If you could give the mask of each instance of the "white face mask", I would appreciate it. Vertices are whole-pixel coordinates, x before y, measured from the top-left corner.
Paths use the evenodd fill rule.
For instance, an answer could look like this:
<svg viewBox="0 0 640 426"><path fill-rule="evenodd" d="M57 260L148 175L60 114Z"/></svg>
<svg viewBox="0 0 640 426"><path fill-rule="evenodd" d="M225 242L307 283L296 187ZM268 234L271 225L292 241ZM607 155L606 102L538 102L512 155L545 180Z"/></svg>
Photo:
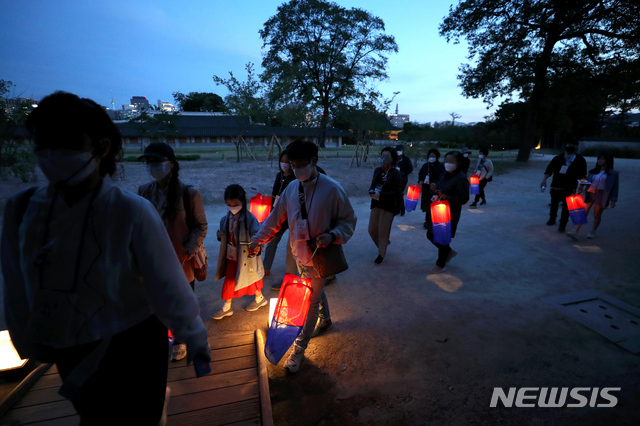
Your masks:
<svg viewBox="0 0 640 426"><path fill-rule="evenodd" d="M485 156L481 154L477 157L480 159L483 159L484 157Z"/></svg>
<svg viewBox="0 0 640 426"><path fill-rule="evenodd" d="M165 162L160 162L146 163L147 170L150 174L156 181L160 181L164 179L168 175L172 168L172 163L169 161L163 161Z"/></svg>
<svg viewBox="0 0 640 426"><path fill-rule="evenodd" d="M227 206L228 210L234 215L241 211L242 207L243 206L236 206L230 207L232 206Z"/></svg>
<svg viewBox="0 0 640 426"><path fill-rule="evenodd" d="M429 157L429 159L428 159L430 163L435 163L437 159L434 157Z"/></svg>
<svg viewBox="0 0 640 426"><path fill-rule="evenodd" d="M451 173L451 172L455 171L456 167L456 164L450 163L445 163L445 167L446 171Z"/></svg>
<svg viewBox="0 0 640 426"><path fill-rule="evenodd" d="M467 153L465 153L463 154L464 158L466 158L470 155Z"/></svg>
<svg viewBox="0 0 640 426"><path fill-rule="evenodd" d="M397 155L400 156L404 155L403 154L403 151L397 151Z"/></svg>
<svg viewBox="0 0 640 426"><path fill-rule="evenodd" d="M289 163L287 163L281 162L280 165L281 169L286 172L290 170L291 167Z"/></svg>
<svg viewBox="0 0 640 426"><path fill-rule="evenodd" d="M82 181L94 172L98 164L92 152L81 152L73 150L63 149L42 149L35 152L39 165L43 173L49 182L54 185L61 182L66 182L67 185L73 185Z"/></svg>
<svg viewBox="0 0 640 426"><path fill-rule="evenodd" d="M293 168L294 173L297 179L302 182L305 181L311 177L312 173L312 169L311 164L308 164L308 165L302 168Z"/></svg>

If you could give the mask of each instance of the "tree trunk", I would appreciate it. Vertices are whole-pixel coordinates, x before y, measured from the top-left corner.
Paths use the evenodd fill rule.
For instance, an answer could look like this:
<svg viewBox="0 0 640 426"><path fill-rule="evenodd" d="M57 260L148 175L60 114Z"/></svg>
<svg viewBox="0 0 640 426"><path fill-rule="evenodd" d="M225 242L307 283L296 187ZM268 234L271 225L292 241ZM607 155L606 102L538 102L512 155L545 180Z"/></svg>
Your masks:
<svg viewBox="0 0 640 426"><path fill-rule="evenodd" d="M325 149L326 128L329 121L329 106L325 104L323 112L320 125L321 128L319 133L320 135L318 141L319 146Z"/></svg>

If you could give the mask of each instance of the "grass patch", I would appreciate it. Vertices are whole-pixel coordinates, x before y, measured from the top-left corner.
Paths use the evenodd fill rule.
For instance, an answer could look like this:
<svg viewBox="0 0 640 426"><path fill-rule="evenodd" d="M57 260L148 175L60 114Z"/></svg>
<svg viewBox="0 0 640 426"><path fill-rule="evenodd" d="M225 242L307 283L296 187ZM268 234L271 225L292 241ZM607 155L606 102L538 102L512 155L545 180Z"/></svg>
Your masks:
<svg viewBox="0 0 640 426"><path fill-rule="evenodd" d="M176 154L176 160L179 161L195 161L199 160L202 156L195 154ZM137 162L139 156L137 155L135 156L124 156L122 160L120 161L125 162Z"/></svg>
<svg viewBox="0 0 640 426"><path fill-rule="evenodd" d="M494 168L494 175L499 176L508 173L513 169L518 169L530 166L529 165L528 162L504 161L496 160L494 159L492 160Z"/></svg>

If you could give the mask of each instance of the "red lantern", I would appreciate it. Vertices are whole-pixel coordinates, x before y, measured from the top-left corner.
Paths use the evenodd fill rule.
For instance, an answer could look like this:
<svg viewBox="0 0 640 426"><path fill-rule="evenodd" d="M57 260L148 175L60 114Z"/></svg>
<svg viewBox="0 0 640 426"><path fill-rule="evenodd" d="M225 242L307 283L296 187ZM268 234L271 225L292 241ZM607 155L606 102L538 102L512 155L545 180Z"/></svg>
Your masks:
<svg viewBox="0 0 640 426"><path fill-rule="evenodd" d="M251 198L250 203L249 211L255 216L259 223L261 223L269 216L271 209L271 203L270 196L265 197L261 194L258 194Z"/></svg>
<svg viewBox="0 0 640 426"><path fill-rule="evenodd" d="M408 212L415 210L420 196L421 191L421 187L416 185L410 185L408 189L407 196L405 202L405 210Z"/></svg>
<svg viewBox="0 0 640 426"><path fill-rule="evenodd" d="M470 194L479 194L479 176L474 174L470 176Z"/></svg>
<svg viewBox="0 0 640 426"><path fill-rule="evenodd" d="M581 194L575 194L567 197L565 201L573 224L575 225L588 223L587 218L585 207Z"/></svg>
<svg viewBox="0 0 640 426"><path fill-rule="evenodd" d="M444 245L448 245L451 241L451 220L450 207L448 201L443 200L432 202L430 207L432 227L434 236L434 242Z"/></svg>

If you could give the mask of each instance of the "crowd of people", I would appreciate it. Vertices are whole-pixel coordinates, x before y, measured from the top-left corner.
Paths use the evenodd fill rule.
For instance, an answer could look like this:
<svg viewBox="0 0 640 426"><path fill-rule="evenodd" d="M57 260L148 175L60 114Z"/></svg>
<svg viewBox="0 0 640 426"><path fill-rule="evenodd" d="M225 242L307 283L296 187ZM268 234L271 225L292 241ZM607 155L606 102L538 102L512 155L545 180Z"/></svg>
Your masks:
<svg viewBox="0 0 640 426"><path fill-rule="evenodd" d="M163 142L147 146L139 160L145 162L151 181L139 187L137 196L115 185L111 179L123 150L121 134L102 108L94 102L68 93L58 92L46 97L28 117L27 128L35 140L34 152L49 185L21 191L6 202L1 244L1 257L5 288L5 316L15 346L22 357L57 363L63 382L61 393L71 401L84 424L117 422L125 415L137 424L162 423L170 391L166 386L168 334L171 330L175 338L169 360L210 360L210 348L194 291L196 279L207 266L204 245L208 224L200 191L178 179L180 166L172 148ZM312 142L296 140L280 153L272 195L272 212L261 225L248 208L246 191L238 184L229 185L222 195L228 211L221 217L216 234L220 247L214 280L222 280L221 309L212 316L216 321L233 315L232 300L247 295L255 297L246 310L255 311L269 304L263 293L263 278L270 275L277 248L287 230L286 272L308 278L313 291L306 321L284 366L290 373L299 371L310 338L333 327L325 287L348 267L341 248L355 233L357 218L345 190L318 166L318 147ZM441 273L457 253L450 245L435 241L430 207L432 202L446 200L450 208L451 238L455 237L463 206L470 200L469 170L479 178L479 191L469 208L486 204L485 190L495 171L487 149L481 149L476 167L472 170L468 149L442 154L435 148L428 151L427 160L417 175L427 239L437 248L437 259L430 273ZM588 173L585 159L577 153L577 142L572 141L546 168L541 189L552 175L549 225L555 225L559 203L563 203L559 231L566 232L569 215L565 198L577 190L583 194L587 213L593 208L595 220L587 238L594 238L605 208L616 206L619 181L612 156L603 153ZM387 253L394 217L405 213L404 193L414 166L401 145L383 148L368 191L371 200L368 233L379 251L373 265L381 265ZM122 353L144 353L144 369L129 361ZM577 225L566 236L576 240L581 226Z"/></svg>

